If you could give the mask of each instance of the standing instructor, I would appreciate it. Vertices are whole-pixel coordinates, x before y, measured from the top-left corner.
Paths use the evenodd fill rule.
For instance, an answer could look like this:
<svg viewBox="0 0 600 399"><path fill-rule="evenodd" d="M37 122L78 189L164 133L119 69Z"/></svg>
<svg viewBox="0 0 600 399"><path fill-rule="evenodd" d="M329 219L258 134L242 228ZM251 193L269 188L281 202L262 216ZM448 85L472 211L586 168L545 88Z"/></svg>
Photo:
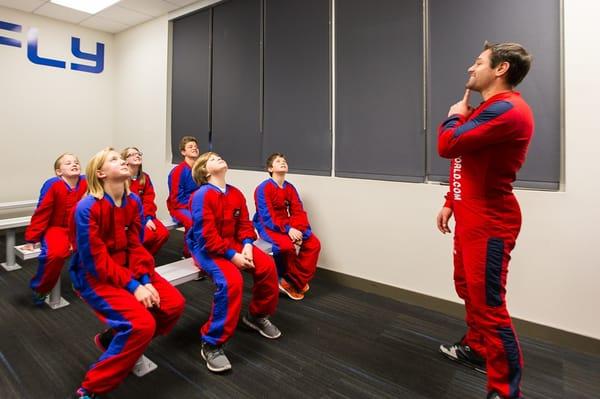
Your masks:
<svg viewBox="0 0 600 399"><path fill-rule="evenodd" d="M469 75L464 98L450 107L448 118L439 126L438 149L440 156L451 159L450 172L450 188L444 205L437 217L437 227L443 233L451 233L447 223L454 213L456 222L454 244L454 277L457 294L465 301L467 331L463 338L455 344L441 345L440 350L446 357L488 374L487 399L521 398L520 385L523 363L520 346L507 309L505 300L508 265L521 225L521 214L518 202L512 191L512 184L525 159L534 128L533 115L529 106L514 89L528 73L532 58L521 45L514 43L491 44L486 42L483 51L468 70ZM468 104L471 91L479 91L484 101L475 110Z"/></svg>

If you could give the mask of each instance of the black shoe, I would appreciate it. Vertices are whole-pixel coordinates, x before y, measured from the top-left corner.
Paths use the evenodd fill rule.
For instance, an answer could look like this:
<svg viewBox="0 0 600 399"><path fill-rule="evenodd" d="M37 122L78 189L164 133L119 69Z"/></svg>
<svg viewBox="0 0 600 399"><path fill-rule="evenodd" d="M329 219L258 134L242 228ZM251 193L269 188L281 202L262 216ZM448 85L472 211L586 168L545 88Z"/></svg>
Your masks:
<svg viewBox="0 0 600 399"><path fill-rule="evenodd" d="M493 391L488 394L487 399L503 399L503 397L499 394L497 392Z"/></svg>
<svg viewBox="0 0 600 399"><path fill-rule="evenodd" d="M486 364L485 359L476 352L471 349L469 345L465 345L460 341L452 345L442 344L439 349L442 354L451 360L456 361L481 373L486 374Z"/></svg>
<svg viewBox="0 0 600 399"><path fill-rule="evenodd" d="M112 329L108 329L104 331L95 335L94 340L95 345L103 352L105 352L108 348L114 337L114 332Z"/></svg>

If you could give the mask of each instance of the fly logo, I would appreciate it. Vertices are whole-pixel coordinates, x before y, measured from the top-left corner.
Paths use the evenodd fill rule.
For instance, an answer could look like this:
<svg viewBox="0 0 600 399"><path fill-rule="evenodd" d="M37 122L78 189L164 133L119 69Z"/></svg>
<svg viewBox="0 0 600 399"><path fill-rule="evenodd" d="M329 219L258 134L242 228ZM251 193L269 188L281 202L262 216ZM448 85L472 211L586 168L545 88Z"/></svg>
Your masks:
<svg viewBox="0 0 600 399"><path fill-rule="evenodd" d="M73 56L81 60L89 61L94 63L94 65L81 64L74 62L70 62L70 69L72 70L97 74L101 73L104 68L104 43L96 42L96 53L88 53L81 50L79 37L71 37L71 52ZM38 28L32 27L27 30L27 57L29 61L35 64L51 67L67 69L67 62L62 60L43 57L38 54ZM21 33L23 29L21 25L10 23L11 22L0 21L0 30ZM0 45L22 48L22 44L21 40L16 39L0 35Z"/></svg>
<svg viewBox="0 0 600 399"><path fill-rule="evenodd" d="M462 173L462 157L458 157L454 159L452 171L452 188L453 196L454 200L462 200L462 187L461 183Z"/></svg>

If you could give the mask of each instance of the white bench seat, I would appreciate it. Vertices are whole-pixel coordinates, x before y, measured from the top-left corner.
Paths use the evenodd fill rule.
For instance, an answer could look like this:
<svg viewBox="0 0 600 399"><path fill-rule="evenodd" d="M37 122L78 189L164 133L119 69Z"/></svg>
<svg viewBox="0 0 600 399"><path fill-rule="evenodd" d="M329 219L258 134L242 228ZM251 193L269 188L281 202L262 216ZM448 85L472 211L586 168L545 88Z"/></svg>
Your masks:
<svg viewBox="0 0 600 399"><path fill-rule="evenodd" d="M267 254L272 256L273 255L272 250L272 244L260 238L258 238L253 244Z"/></svg>
<svg viewBox="0 0 600 399"><path fill-rule="evenodd" d="M166 228L167 230L171 230L176 229L183 228L183 225L174 221L174 220L170 218L171 219L165 220L161 220L161 221Z"/></svg>
<svg viewBox="0 0 600 399"><path fill-rule="evenodd" d="M27 244L22 244L24 245L19 245L14 247L15 251L17 257L23 260L35 259L39 256L41 252L41 248L37 247L36 247L32 250L25 250L24 247Z"/></svg>
<svg viewBox="0 0 600 399"><path fill-rule="evenodd" d="M36 200L23 200L25 201L20 201L8 202L0 203L0 211L16 209L25 208L29 208L37 206L38 201Z"/></svg>
<svg viewBox="0 0 600 399"><path fill-rule="evenodd" d="M2 263L1 265L5 270L10 271L18 270L22 267L15 262L15 229L26 226L30 224L31 216L23 216L14 218L0 219L0 230L6 230L6 262Z"/></svg>
<svg viewBox="0 0 600 399"><path fill-rule="evenodd" d="M52 289L45 301L48 306L53 310L68 306L69 302L62 298L61 293L61 280L59 275L59 278L55 285ZM38 258L41 252L41 248L37 247L30 251L28 250L23 250L24 245L15 246L14 249L18 258L25 260Z"/></svg>
<svg viewBox="0 0 600 399"><path fill-rule="evenodd" d="M176 286L193 280L197 280L201 275L200 269L195 265L192 258L187 258L161 266L155 268L155 271L174 286Z"/></svg>

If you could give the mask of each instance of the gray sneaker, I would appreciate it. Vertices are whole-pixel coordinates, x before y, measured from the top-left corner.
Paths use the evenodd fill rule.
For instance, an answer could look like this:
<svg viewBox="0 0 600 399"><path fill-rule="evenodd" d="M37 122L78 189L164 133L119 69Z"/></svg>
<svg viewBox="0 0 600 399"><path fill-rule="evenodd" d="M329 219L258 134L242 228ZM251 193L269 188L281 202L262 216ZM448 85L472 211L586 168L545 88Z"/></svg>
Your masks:
<svg viewBox="0 0 600 399"><path fill-rule="evenodd" d="M218 373L226 371L232 368L231 364L225 354L222 346L214 346L206 342L202 342L201 356L206 362L206 366L210 371Z"/></svg>
<svg viewBox="0 0 600 399"><path fill-rule="evenodd" d="M270 339L275 339L280 337L281 333L279 329L269 320L268 316L262 317L255 317L249 313L243 316L242 320L244 324L253 329L257 331L263 336Z"/></svg>

